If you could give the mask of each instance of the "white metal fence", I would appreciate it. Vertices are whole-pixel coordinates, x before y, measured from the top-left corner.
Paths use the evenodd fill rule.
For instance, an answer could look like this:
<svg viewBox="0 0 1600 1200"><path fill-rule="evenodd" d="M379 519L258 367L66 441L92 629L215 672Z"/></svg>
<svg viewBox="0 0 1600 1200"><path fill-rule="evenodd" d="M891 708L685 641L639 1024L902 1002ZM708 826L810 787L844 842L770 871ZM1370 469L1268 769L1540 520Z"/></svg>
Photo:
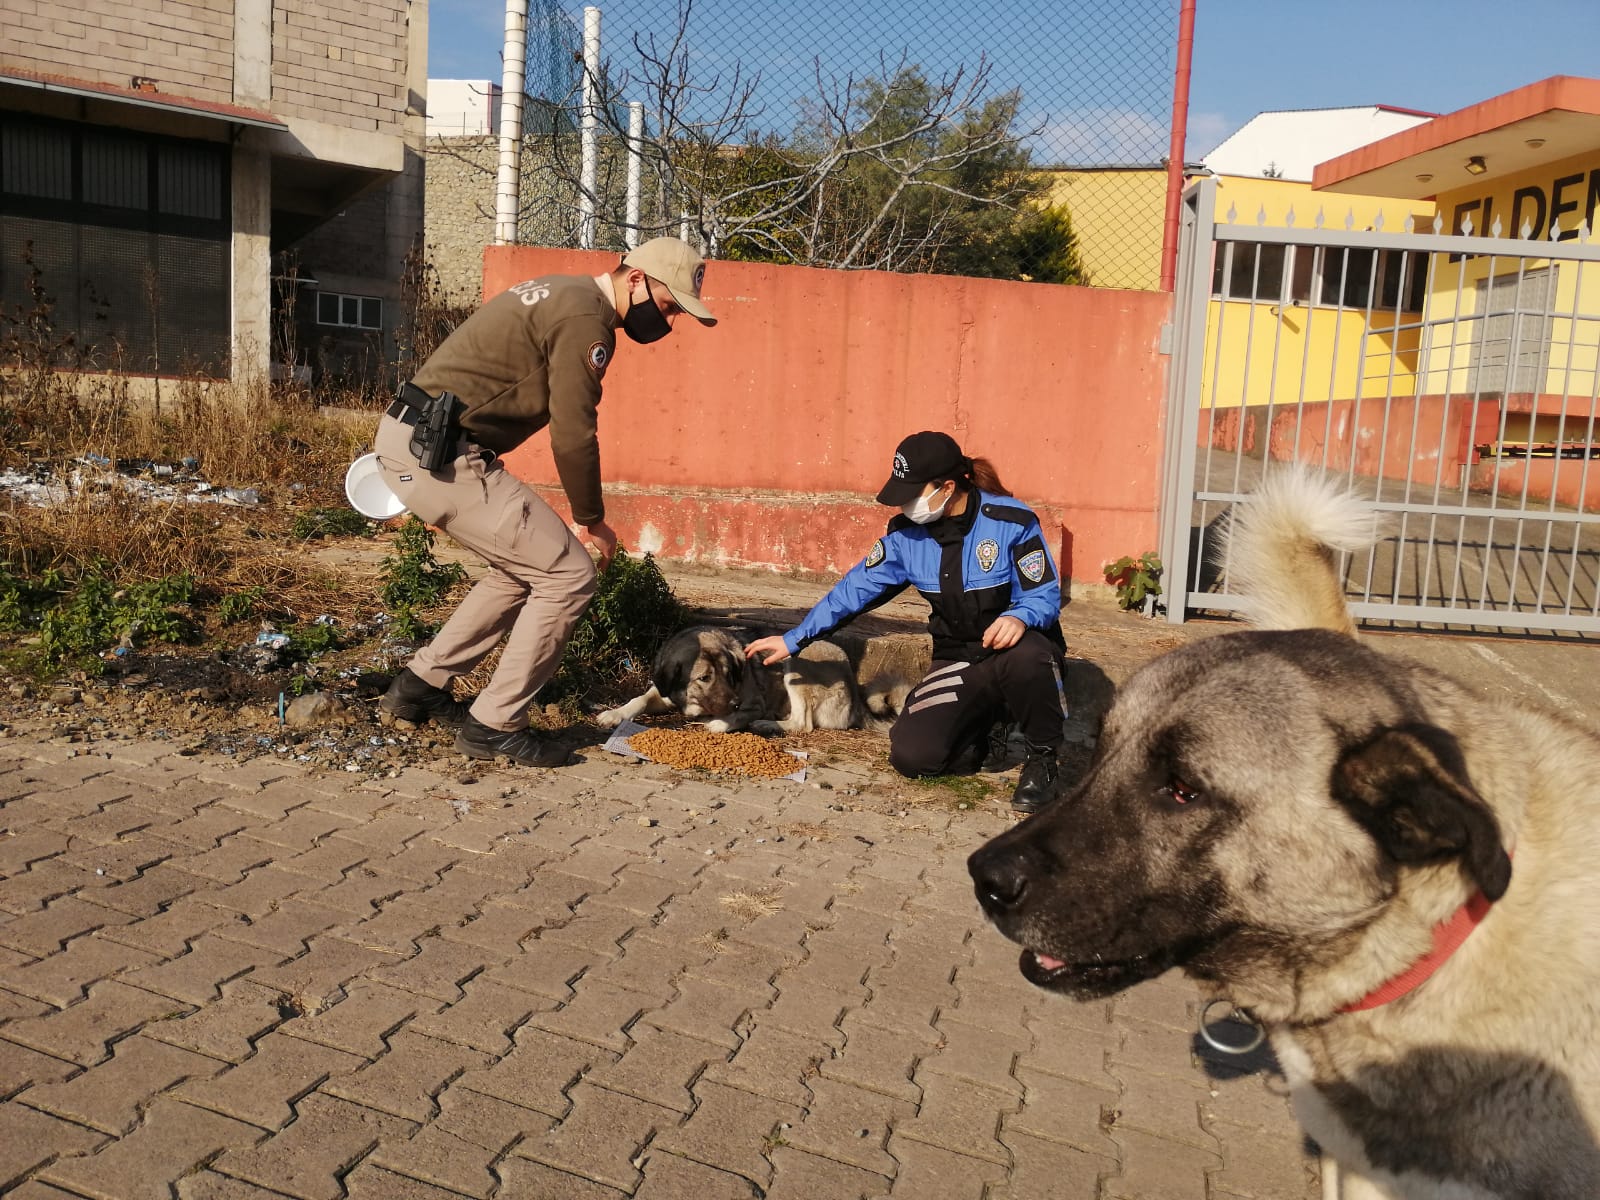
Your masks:
<svg viewBox="0 0 1600 1200"><path fill-rule="evenodd" d="M1162 549L1170 620L1183 621L1186 611L1236 609L1218 536L1227 513L1275 463L1298 462L1339 476L1389 515L1396 536L1347 562L1346 586L1355 614L1366 621L1600 632L1600 243L1584 223L1552 228L1548 241L1500 228L1446 232L1441 221L1386 230L1381 217L1362 229L1334 195L1309 199L1340 216L1227 212L1216 217L1217 181L1204 179L1187 189L1183 210L1163 503Z"/></svg>

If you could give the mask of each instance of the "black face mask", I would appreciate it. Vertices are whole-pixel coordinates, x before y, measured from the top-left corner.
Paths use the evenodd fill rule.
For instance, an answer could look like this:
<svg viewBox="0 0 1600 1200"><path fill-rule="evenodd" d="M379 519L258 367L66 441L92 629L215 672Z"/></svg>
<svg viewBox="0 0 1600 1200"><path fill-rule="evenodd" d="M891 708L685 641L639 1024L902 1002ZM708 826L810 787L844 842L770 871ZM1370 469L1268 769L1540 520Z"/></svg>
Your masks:
<svg viewBox="0 0 1600 1200"><path fill-rule="evenodd" d="M622 321L623 329L631 339L640 344L650 344L666 336L671 330L671 325L654 300L647 276L645 280L647 302L630 302L628 310Z"/></svg>

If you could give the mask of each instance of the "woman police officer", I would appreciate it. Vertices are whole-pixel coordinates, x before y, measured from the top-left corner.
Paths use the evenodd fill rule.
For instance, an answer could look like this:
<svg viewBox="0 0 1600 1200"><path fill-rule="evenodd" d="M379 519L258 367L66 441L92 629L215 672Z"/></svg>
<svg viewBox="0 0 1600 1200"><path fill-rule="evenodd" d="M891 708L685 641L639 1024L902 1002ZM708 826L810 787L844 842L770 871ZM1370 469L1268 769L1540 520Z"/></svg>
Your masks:
<svg viewBox="0 0 1600 1200"><path fill-rule="evenodd" d="M1056 570L1036 514L1006 491L989 461L965 456L953 438L942 432L920 432L899 443L889 479L877 496L879 503L902 508L866 556L789 632L752 641L745 652L771 666L911 586L929 602L934 662L911 694L890 733L892 766L906 776L971 772L983 760L991 727L1008 712L1021 724L1028 752L1011 804L1016 811L1035 812L1055 796L1058 785L1057 753L1063 740L1065 711L1062 672L1065 647L1059 623L1060 591Z"/></svg>

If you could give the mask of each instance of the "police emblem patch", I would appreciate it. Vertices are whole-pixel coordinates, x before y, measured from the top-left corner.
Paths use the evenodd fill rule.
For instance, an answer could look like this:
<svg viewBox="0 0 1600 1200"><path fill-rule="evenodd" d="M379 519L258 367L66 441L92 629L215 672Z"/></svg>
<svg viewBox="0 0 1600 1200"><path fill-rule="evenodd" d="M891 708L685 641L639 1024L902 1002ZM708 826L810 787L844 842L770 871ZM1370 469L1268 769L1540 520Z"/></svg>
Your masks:
<svg viewBox="0 0 1600 1200"><path fill-rule="evenodd" d="M991 539L987 539L979 543L976 549L976 556L981 569L987 573L992 569L998 559L999 549L997 542Z"/></svg>
<svg viewBox="0 0 1600 1200"><path fill-rule="evenodd" d="M909 465L903 454L897 452L894 457L892 471L896 478L905 478L909 470Z"/></svg>
<svg viewBox="0 0 1600 1200"><path fill-rule="evenodd" d="M869 568L873 567L885 560L886 552L882 539L877 539L865 560L865 566Z"/></svg>
<svg viewBox="0 0 1600 1200"><path fill-rule="evenodd" d="M598 375L603 375L608 364L610 352L603 342L597 342L592 344L587 353L587 359L589 367Z"/></svg>
<svg viewBox="0 0 1600 1200"><path fill-rule="evenodd" d="M1046 562L1044 550L1037 550L1024 555L1018 562L1018 568L1025 577L1032 582L1037 583L1041 581L1045 572Z"/></svg>

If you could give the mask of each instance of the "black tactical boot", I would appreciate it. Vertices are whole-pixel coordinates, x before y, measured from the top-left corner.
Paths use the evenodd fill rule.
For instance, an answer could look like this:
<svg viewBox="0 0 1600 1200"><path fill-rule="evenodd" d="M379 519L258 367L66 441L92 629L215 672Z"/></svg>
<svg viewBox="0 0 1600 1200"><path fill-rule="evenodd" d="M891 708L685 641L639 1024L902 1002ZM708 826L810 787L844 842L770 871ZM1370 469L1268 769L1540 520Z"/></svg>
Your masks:
<svg viewBox="0 0 1600 1200"><path fill-rule="evenodd" d="M456 700L448 689L438 688L428 684L406 667L394 679L380 700L380 706L396 718L420 725L431 720L450 727L457 727L467 718L468 702Z"/></svg>
<svg viewBox="0 0 1600 1200"><path fill-rule="evenodd" d="M986 754L980 766L980 770L986 773L996 773L1006 771L1011 764L1010 760L1011 750L1009 736L1011 726L1005 718L1001 717L992 724L987 732L985 746Z"/></svg>
<svg viewBox="0 0 1600 1200"><path fill-rule="evenodd" d="M1034 814L1056 798L1059 788L1059 769L1055 749L1041 749L1030 745L1011 803L1013 811Z"/></svg>
<svg viewBox="0 0 1600 1200"><path fill-rule="evenodd" d="M515 764L537 767L557 767L567 764L571 751L545 740L531 729L504 731L486 726L468 714L458 730L455 745L456 752L478 759L508 758Z"/></svg>

